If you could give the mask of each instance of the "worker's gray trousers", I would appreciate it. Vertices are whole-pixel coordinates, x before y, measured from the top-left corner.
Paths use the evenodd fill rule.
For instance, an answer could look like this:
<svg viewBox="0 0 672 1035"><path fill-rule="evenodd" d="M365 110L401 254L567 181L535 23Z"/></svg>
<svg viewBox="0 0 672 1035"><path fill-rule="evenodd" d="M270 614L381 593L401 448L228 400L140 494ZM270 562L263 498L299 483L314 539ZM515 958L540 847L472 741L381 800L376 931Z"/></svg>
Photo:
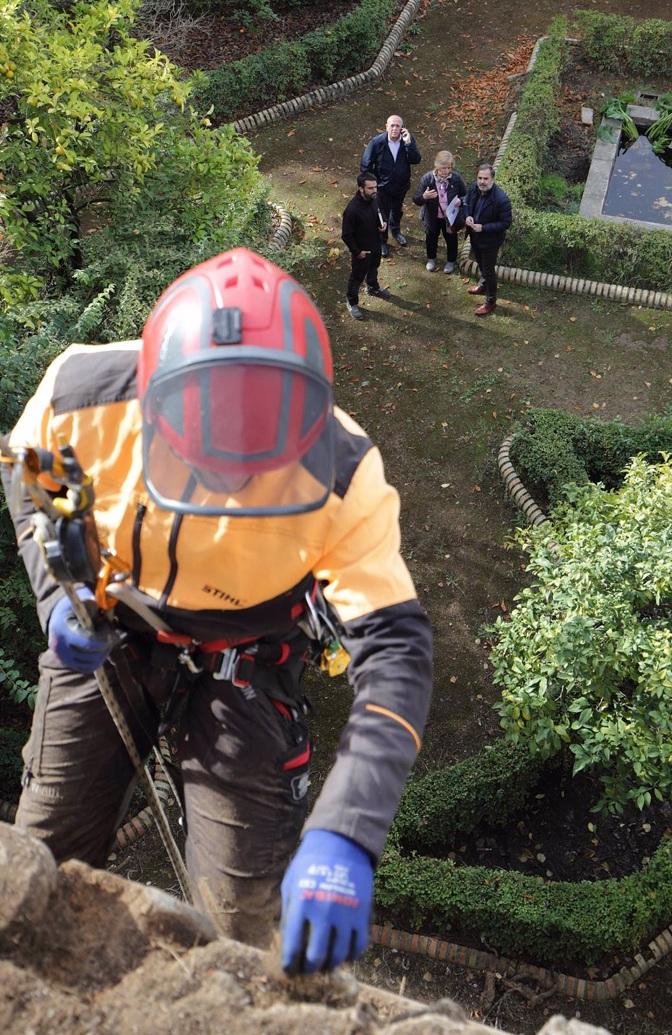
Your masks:
<svg viewBox="0 0 672 1035"><path fill-rule="evenodd" d="M304 719L275 706L265 692L244 691L204 674L193 687L180 727L178 746L187 829L186 858L196 905L211 917L222 934L262 947L267 944L279 912L279 886L288 861L297 843L306 810L308 735ZM39 690L30 738L24 750L24 785L16 822L46 842L59 862L74 857L98 867L104 866L117 828L126 810L134 781L133 768L93 678L63 669L49 650L41 657ZM129 723L145 752L151 745L129 713Z"/></svg>

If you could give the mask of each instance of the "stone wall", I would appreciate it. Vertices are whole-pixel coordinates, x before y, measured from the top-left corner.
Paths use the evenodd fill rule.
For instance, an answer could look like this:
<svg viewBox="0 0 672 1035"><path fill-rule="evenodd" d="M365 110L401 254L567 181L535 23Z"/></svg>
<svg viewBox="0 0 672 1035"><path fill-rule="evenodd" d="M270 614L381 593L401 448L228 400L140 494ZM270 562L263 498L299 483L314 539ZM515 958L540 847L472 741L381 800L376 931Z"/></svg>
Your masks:
<svg viewBox="0 0 672 1035"><path fill-rule="evenodd" d="M276 956L218 937L209 921L197 911L162 892L71 861L57 867L49 851L40 842L12 826L0 823L0 1030L5 1035L117 1035L120 1031L141 1035L222 1035L294 1035L298 1032L343 1035L490 1035L496 1030L468 1020L459 1006L446 998L428 1006L357 982L346 969L334 975L290 980L281 975ZM609 1035L604 1030L558 1016L547 1021L539 1035Z"/></svg>

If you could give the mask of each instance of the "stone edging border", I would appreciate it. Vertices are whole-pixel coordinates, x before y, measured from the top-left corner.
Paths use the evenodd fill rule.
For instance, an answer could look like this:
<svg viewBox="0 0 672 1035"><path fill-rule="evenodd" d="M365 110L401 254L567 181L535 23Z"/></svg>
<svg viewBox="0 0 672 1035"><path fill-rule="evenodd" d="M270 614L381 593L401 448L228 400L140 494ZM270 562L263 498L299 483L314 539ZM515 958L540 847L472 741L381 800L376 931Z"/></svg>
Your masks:
<svg viewBox="0 0 672 1035"><path fill-rule="evenodd" d="M668 310L672 310L672 293L655 291L537 271L532 271L522 268L496 265L496 270L499 279L524 286L544 288L572 294L585 295L593 295L624 303ZM476 275L479 266L470 257L470 243L468 237L464 242L460 253L459 268L462 275ZM492 165L496 169L503 157L507 147L508 141L517 119L517 112L513 112L509 120ZM540 45L546 37L541 36L536 42L525 75L530 73L535 65ZM572 43L577 41L568 39Z"/></svg>
<svg viewBox="0 0 672 1035"><path fill-rule="evenodd" d="M510 458L510 448L513 441L514 435L510 434L502 443L499 450L497 459L498 469L504 483L505 489L512 501L524 514L529 524L538 526L548 521L548 516L543 512L522 482L513 465Z"/></svg>
<svg viewBox="0 0 672 1035"><path fill-rule="evenodd" d="M291 214L278 203L270 202L270 208L279 216L280 222L270 239L269 245L275 249L282 250L287 246L292 232L292 219Z"/></svg>
<svg viewBox="0 0 672 1035"><path fill-rule="evenodd" d="M635 965L622 967L608 978L598 981L580 978L498 956L492 953L463 946L440 939L396 930L390 927L373 924L371 931L372 943L405 952L424 956L475 970L484 970L530 978L546 988L580 1000L605 1001L614 999L637 981L672 950L672 925L666 928L645 947L650 954L648 959L641 953L634 954Z"/></svg>
<svg viewBox="0 0 672 1035"><path fill-rule="evenodd" d="M413 20L423 0L407 0L391 31L385 40L374 62L369 69L332 84L317 88L298 97L277 104L237 120L231 124L238 133L244 133L331 101L341 99L362 87L379 79L388 67L402 35Z"/></svg>

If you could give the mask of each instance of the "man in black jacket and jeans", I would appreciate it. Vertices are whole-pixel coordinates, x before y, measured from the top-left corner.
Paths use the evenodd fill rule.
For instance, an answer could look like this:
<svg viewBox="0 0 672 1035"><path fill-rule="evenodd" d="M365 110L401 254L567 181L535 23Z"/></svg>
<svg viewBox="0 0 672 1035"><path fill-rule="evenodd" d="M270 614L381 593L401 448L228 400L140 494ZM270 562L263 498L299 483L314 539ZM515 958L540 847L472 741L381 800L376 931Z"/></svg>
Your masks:
<svg viewBox="0 0 672 1035"><path fill-rule="evenodd" d="M410 185L411 173L411 166L420 163L421 157L412 134L404 127L402 118L397 115L390 115L386 123L386 131L373 137L369 142L363 154L361 162L361 173L371 173L378 181L378 201L384 220L388 224L393 237L400 246L406 246L407 240L401 232L401 220L403 213L403 202ZM382 257L389 257L386 227L382 232Z"/></svg>
<svg viewBox="0 0 672 1035"><path fill-rule="evenodd" d="M357 178L357 193L345 208L342 219L342 238L351 253L351 272L347 287L347 308L353 318L361 321L365 316L359 305L359 290L362 283L366 280L368 294L385 299L390 299L389 289L379 287L378 272L381 259L381 241L380 234L387 226L379 210L377 199L377 183L375 177L367 173L360 173Z"/></svg>
<svg viewBox="0 0 672 1035"><path fill-rule="evenodd" d="M511 204L507 195L494 181L495 175L493 166L484 162L478 167L476 182L471 185L464 200L465 228L471 242L471 246L480 271L480 279L478 285L468 288L470 294L485 295L485 301L474 311L477 316L485 316L495 310L497 290L496 264L498 251L504 241L506 233L512 222Z"/></svg>

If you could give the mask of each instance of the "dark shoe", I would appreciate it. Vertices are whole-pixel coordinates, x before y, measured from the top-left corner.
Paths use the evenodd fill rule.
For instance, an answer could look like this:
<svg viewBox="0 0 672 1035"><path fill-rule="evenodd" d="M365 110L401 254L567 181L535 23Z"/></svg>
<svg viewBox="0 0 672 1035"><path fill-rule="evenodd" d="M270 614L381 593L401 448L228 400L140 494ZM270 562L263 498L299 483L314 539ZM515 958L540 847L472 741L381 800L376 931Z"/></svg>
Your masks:
<svg viewBox="0 0 672 1035"><path fill-rule="evenodd" d="M360 307L356 304L352 304L348 301L346 301L347 308L349 312L353 319L358 320L364 320L364 314Z"/></svg>
<svg viewBox="0 0 672 1035"><path fill-rule="evenodd" d="M391 293L389 289L380 287L376 288L367 287L367 294L372 296L387 300L391 299Z"/></svg>
<svg viewBox="0 0 672 1035"><path fill-rule="evenodd" d="M485 294L485 285L482 283L477 284L479 285L472 286L468 288L468 293L472 295L480 295Z"/></svg>
<svg viewBox="0 0 672 1035"><path fill-rule="evenodd" d="M487 316L495 310L496 306L496 300L487 300L475 310L475 316Z"/></svg>
<svg viewBox="0 0 672 1035"><path fill-rule="evenodd" d="M381 256L384 258L389 258L390 252L389 246L387 243L383 243L381 247Z"/></svg>
<svg viewBox="0 0 672 1035"><path fill-rule="evenodd" d="M403 247L407 246L407 240L403 234L401 232L397 233L393 233L392 235L399 245Z"/></svg>

